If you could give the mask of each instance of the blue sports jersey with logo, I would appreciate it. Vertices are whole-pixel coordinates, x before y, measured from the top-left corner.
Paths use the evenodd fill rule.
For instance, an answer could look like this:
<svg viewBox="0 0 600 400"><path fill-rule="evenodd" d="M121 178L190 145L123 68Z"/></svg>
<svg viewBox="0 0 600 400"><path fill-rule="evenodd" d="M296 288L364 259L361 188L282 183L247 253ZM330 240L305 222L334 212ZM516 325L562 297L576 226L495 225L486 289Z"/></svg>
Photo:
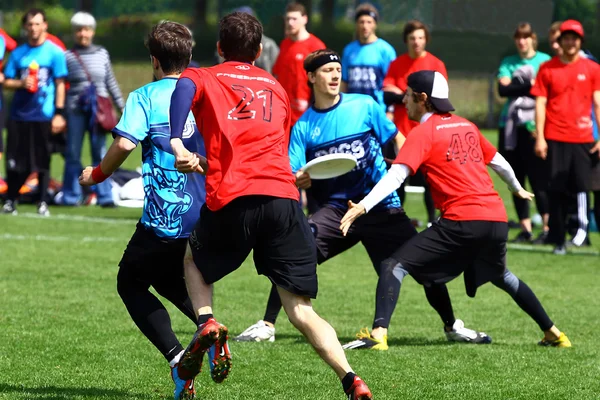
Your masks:
<svg viewBox="0 0 600 400"><path fill-rule="evenodd" d="M46 41L40 45L33 47L28 44L24 44L16 48L11 54L6 64L4 71L6 79L24 79L28 76L30 65L34 62L39 65L38 76L38 91L31 93L24 89L16 90L12 101L10 118L15 121L31 121L42 122L51 120L55 112L55 79L66 78L68 73L65 55L60 48L50 41Z"/></svg>
<svg viewBox="0 0 600 400"><path fill-rule="evenodd" d="M347 153L356 157L358 164L352 171L337 178L321 180L312 180L311 193L318 203L322 205L327 204L346 209L348 199L357 202L369 193L375 185L387 172L387 167L382 154L382 146L395 137L397 130L393 122L388 119L382 109L370 96L344 93L336 105L326 110L318 110L311 106L296 123L292 129L289 150L291 168L295 172L302 168L306 163L320 156L335 153ZM378 204L377 209L396 208L401 206L399 198L395 192Z"/></svg>
<svg viewBox="0 0 600 400"><path fill-rule="evenodd" d="M396 52L392 46L383 39L378 39L374 42L369 44L362 44L357 40L350 43L344 49L342 59L342 80L347 83L347 93L357 93L371 95L385 110L385 105L383 101L383 96L382 85L390 64L396 57Z"/></svg>
<svg viewBox="0 0 600 400"><path fill-rule="evenodd" d="M205 201L205 177L197 173L183 174L177 171L174 166L175 160L170 144L169 110L171 97L178 79L165 78L137 89L129 94L123 115L112 133L126 138L137 144L141 141L143 162L142 173L145 195L143 214L141 220L142 224L151 229L160 237L171 238L184 238L189 236L199 216L201 207ZM198 130L193 116L190 111L183 134L183 143L190 151L205 155L204 142Z"/></svg>

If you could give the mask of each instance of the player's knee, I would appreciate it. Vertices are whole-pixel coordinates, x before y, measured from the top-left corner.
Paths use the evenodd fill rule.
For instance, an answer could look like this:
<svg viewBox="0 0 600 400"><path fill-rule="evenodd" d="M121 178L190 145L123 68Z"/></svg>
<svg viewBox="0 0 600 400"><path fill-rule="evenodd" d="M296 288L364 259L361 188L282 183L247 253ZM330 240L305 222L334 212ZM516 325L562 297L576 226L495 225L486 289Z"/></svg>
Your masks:
<svg viewBox="0 0 600 400"><path fill-rule="evenodd" d="M389 259L384 260L382 264L382 274L384 274L391 277L392 276L402 282L405 276L408 275L408 272L401 263L396 260L392 258L387 258Z"/></svg>
<svg viewBox="0 0 600 400"><path fill-rule="evenodd" d="M315 314L310 303L308 305L303 303L298 303L284 308L289 320L296 328L302 331L305 326L310 323L311 320Z"/></svg>
<svg viewBox="0 0 600 400"><path fill-rule="evenodd" d="M117 291L120 297L123 299L127 298L129 293L131 293L133 285L133 280L130 273L126 269L121 267L118 272L117 277Z"/></svg>
<svg viewBox="0 0 600 400"><path fill-rule="evenodd" d="M492 281L492 284L507 292L512 295L516 294L519 288L519 280L510 270L506 269L502 277Z"/></svg>

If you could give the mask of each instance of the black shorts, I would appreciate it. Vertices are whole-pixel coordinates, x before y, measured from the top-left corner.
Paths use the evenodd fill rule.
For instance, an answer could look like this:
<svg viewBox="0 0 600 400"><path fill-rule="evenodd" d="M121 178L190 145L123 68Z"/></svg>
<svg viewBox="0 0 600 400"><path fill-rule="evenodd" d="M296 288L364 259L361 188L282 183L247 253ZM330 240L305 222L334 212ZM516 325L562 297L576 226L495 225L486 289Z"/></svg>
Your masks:
<svg viewBox="0 0 600 400"><path fill-rule="evenodd" d="M133 276L137 281L141 281L151 286L158 284L162 286L169 285L173 287L181 286L185 290L183 270L183 262L187 245L187 238L177 239L165 239L158 236L151 230L138 222L136 229L125 250L119 265L121 270L120 274L125 273L129 276Z"/></svg>
<svg viewBox="0 0 600 400"><path fill-rule="evenodd" d="M310 217L309 222L315 236L318 252L318 263L320 264L347 250L360 242L363 244L378 274L381 263L388 258L406 242L417 234L416 230L402 208L395 208L382 211L373 210L356 221L351 227L347 236L343 236L340 227L340 221L347 211L330 205L326 205Z"/></svg>
<svg viewBox="0 0 600 400"><path fill-rule="evenodd" d="M234 200L218 211L211 211L205 204L201 209L199 220L189 240L194 260L206 283L211 284L239 268L252 250L255 264L258 273L266 276L277 286L297 295L315 298L318 290L316 270L316 247L309 225L297 201L266 196L244 196Z"/></svg>
<svg viewBox="0 0 600 400"><path fill-rule="evenodd" d="M7 135L6 158L7 170L25 173L35 171L45 171L49 170L51 155L51 147L50 143L51 131L51 122L33 122L13 121L9 120L7 124L8 137Z"/></svg>
<svg viewBox="0 0 600 400"><path fill-rule="evenodd" d="M503 222L479 221L455 221L441 218L409 241L391 257L397 261L420 283L424 285L449 282L464 272L465 285L467 293L470 297L474 297L478 287L485 283L502 277L506 267L506 246L508 231L508 224Z"/></svg>
<svg viewBox="0 0 600 400"><path fill-rule="evenodd" d="M548 149L549 171L550 175L549 182L549 190L562 192L567 191L576 192L585 192L593 190L600 190L600 159L598 153L590 154L589 151L594 145L594 143L570 143L548 140Z"/></svg>

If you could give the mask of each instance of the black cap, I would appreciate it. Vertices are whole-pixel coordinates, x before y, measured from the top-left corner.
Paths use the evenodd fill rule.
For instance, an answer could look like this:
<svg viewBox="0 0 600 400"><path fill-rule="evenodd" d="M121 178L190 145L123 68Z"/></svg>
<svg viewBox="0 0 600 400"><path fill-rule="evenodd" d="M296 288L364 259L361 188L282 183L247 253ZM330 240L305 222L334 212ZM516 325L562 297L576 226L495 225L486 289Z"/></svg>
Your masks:
<svg viewBox="0 0 600 400"><path fill-rule="evenodd" d="M430 70L422 70L408 75L407 84L414 92L425 93L434 107L438 112L445 113L455 110L448 98L449 91L448 82L442 74L436 71Z"/></svg>

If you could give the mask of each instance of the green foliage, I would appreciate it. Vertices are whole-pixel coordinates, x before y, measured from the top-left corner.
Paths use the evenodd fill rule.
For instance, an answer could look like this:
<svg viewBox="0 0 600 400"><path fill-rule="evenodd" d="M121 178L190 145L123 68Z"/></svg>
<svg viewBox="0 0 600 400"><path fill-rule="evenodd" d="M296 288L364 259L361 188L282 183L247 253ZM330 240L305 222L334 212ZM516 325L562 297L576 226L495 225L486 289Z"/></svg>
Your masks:
<svg viewBox="0 0 600 400"><path fill-rule="evenodd" d="M596 0L555 0L554 5L553 20L558 20L575 19L579 21L583 24L584 28L588 34L591 34L600 22L596 20L598 3Z"/></svg>

